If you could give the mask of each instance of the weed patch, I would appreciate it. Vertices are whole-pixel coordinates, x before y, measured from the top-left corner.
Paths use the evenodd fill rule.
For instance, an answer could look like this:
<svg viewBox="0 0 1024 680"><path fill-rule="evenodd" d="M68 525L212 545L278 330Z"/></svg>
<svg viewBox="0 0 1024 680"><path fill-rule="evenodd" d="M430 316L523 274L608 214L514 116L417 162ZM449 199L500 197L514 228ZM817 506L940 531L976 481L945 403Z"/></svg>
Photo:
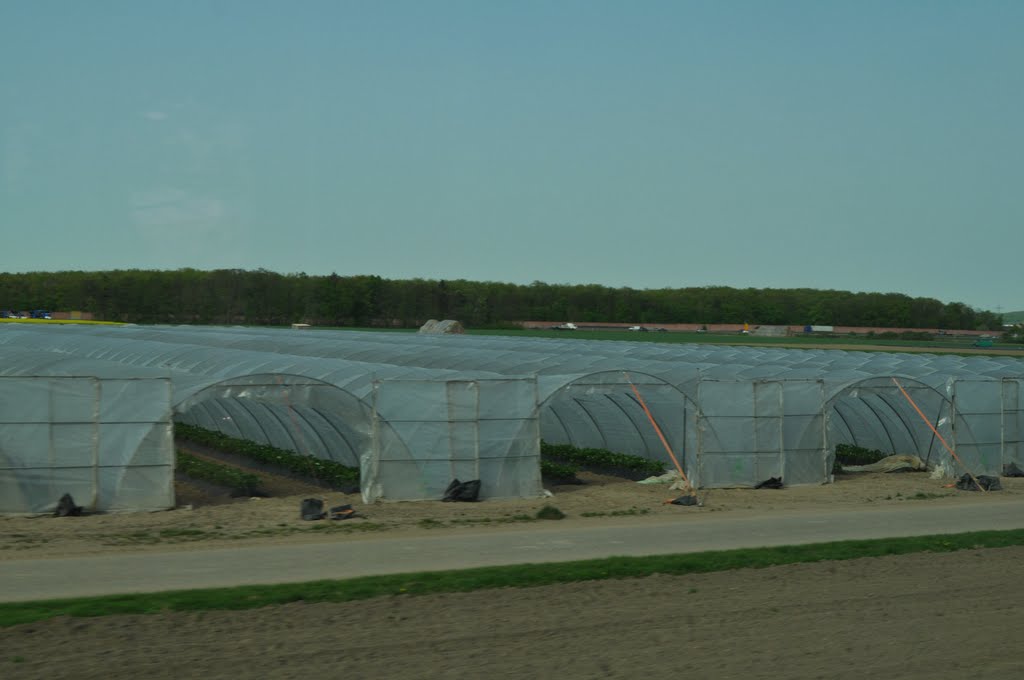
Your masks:
<svg viewBox="0 0 1024 680"><path fill-rule="evenodd" d="M583 517L610 517L646 515L652 511L648 508L641 508L633 507L626 510L619 510L604 512L583 512L579 514Z"/></svg>
<svg viewBox="0 0 1024 680"><path fill-rule="evenodd" d="M953 494L938 493L934 493L918 492L915 495L906 497L907 500L923 500L940 498L947 497Z"/></svg>
<svg viewBox="0 0 1024 680"><path fill-rule="evenodd" d="M566 517L565 513L556 507L549 505L544 505L536 514L536 518L544 520L560 520Z"/></svg>

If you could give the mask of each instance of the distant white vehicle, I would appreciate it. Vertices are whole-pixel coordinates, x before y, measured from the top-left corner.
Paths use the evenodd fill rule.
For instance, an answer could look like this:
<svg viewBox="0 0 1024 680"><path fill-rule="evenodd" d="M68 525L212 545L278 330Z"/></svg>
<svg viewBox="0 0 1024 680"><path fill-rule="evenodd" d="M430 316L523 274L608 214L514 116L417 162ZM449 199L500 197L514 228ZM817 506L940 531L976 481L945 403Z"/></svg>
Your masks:
<svg viewBox="0 0 1024 680"><path fill-rule="evenodd" d="M649 330L645 327L637 325L634 326L630 326L627 330L631 331L637 332L636 331L644 332Z"/></svg>
<svg viewBox="0 0 1024 680"><path fill-rule="evenodd" d="M578 328L576 324L570 322L562 324L551 327L556 330L577 330Z"/></svg>

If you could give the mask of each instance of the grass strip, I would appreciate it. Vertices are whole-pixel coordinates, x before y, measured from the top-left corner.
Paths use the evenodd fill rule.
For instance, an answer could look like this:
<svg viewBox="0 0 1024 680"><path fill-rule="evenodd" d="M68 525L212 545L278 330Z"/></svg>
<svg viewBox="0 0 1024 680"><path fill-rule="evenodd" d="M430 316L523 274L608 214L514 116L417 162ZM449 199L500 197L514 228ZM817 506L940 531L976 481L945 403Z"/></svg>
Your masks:
<svg viewBox="0 0 1024 680"><path fill-rule="evenodd" d="M60 616L90 617L124 614L145 614L169 611L242 610L296 602L345 602L385 596L465 592L490 588L527 587L610 579L639 578L656 574L681 575L824 561L844 560L925 552L942 553L968 549L997 548L1024 545L1024 530L986 531L946 535L846 541L815 544L642 557L618 557L562 563L503 566L448 571L362 577L345 580L328 580L289 584L176 591L0 604L0 628Z"/></svg>

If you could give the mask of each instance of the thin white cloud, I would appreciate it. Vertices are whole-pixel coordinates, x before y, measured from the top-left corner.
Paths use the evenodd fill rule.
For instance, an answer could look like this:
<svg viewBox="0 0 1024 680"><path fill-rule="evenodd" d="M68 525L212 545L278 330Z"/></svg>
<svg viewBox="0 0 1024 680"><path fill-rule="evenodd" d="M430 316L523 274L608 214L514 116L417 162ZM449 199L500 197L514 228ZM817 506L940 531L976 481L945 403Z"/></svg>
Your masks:
<svg viewBox="0 0 1024 680"><path fill-rule="evenodd" d="M135 194L132 201L131 218L139 235L153 247L190 251L207 247L212 243L221 244L230 242L235 234L235 226L228 203L218 197L198 196L174 187L159 187Z"/></svg>
<svg viewBox="0 0 1024 680"><path fill-rule="evenodd" d="M223 262L224 253L237 253L241 235L238 216L230 201L169 185L164 185L133 192L128 208L128 217L135 233L135 243L144 248L154 267L172 268L181 266L214 267Z"/></svg>

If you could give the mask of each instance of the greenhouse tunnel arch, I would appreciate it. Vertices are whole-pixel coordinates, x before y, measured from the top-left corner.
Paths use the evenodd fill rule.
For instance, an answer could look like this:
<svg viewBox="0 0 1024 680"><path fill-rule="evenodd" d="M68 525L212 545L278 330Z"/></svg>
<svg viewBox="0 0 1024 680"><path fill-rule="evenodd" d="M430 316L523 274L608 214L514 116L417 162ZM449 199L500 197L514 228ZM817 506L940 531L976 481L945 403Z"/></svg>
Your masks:
<svg viewBox="0 0 1024 680"><path fill-rule="evenodd" d="M205 387L174 405L174 421L216 431L231 437L248 440L358 468L373 446L374 417L371 405L338 385L302 375L275 373L266 373L232 377ZM405 445L386 421L377 420L378 436L389 446L405 450Z"/></svg>
<svg viewBox="0 0 1024 680"><path fill-rule="evenodd" d="M826 399L823 408L826 417L825 444L830 462L834 461L836 445L847 444L881 451L889 455L902 454L917 455L930 469L941 464L952 472L955 462L931 427L936 430L946 442L952 445L954 404L945 394L930 385L905 376L882 376L868 378L844 385L836 390ZM896 379L916 405L929 420L927 425L893 380Z"/></svg>
<svg viewBox="0 0 1024 680"><path fill-rule="evenodd" d="M574 376L542 398L538 406L541 440L553 444L569 444L582 448L601 448L616 452L635 455L665 463L667 468L674 465L633 390L635 386L680 464L690 468L683 460L692 461L696 453L696 403L677 386L661 378L644 372L612 370Z"/></svg>

